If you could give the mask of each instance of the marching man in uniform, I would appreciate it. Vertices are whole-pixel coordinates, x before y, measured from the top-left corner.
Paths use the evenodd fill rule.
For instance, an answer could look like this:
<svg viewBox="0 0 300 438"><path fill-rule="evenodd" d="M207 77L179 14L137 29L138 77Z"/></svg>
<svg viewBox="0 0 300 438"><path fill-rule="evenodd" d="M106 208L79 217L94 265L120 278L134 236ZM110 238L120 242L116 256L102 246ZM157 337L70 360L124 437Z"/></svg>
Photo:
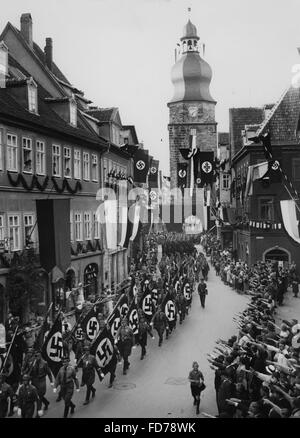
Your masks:
<svg viewBox="0 0 300 438"><path fill-rule="evenodd" d="M208 294L207 287L206 283L205 283L203 278L202 278L198 286L198 293L199 295L202 308L205 308L205 303L206 295Z"/></svg>
<svg viewBox="0 0 300 438"><path fill-rule="evenodd" d="M168 335L169 325L168 319L166 315L163 311L161 306L160 304L157 311L154 315L151 323L158 333L159 337L159 342L158 346L160 347L162 345L163 339L163 335L166 329L167 332L166 337L167 339Z"/></svg>
<svg viewBox="0 0 300 438"><path fill-rule="evenodd" d="M76 370L77 372L77 366L82 367L82 381L81 386L86 385L87 388L85 402L82 404L87 405L89 402L91 393L92 393L92 398L96 397L95 396L96 390L93 386L95 379L95 370L99 376L100 381L105 376L101 373L101 369L98 365L96 359L94 355L90 354L90 346L85 344L84 348L84 352L83 356L79 359L77 363Z"/></svg>
<svg viewBox="0 0 300 438"><path fill-rule="evenodd" d="M69 365L70 360L69 357L63 357L63 365L58 372L54 386L53 392L56 393L58 386L62 387L61 388L60 392L65 403L64 413L63 417L67 419L70 407L71 409L71 414L73 414L76 406L72 401L72 397L74 392L74 384L75 382L77 392L80 392L78 380L76 376L76 372L75 368Z"/></svg>
<svg viewBox="0 0 300 438"><path fill-rule="evenodd" d="M131 354L132 348L134 344L134 335L132 330L129 326L125 317L121 322L121 326L118 331L116 339L119 339L118 344L118 349L124 361L123 368L123 373L125 376L130 365L128 358Z"/></svg>
<svg viewBox="0 0 300 438"><path fill-rule="evenodd" d="M43 409L47 410L49 405L49 401L45 397L47 387L46 386L46 377L47 375L50 381L52 387L53 385L53 378L49 367L46 361L42 359L41 352L35 352L35 360L32 367L31 371L29 372L30 378L31 376L32 385L36 387L41 403L44 403L45 408Z"/></svg>
<svg viewBox="0 0 300 438"><path fill-rule="evenodd" d="M34 413L35 409L35 403L37 406L37 411L39 416L43 416L43 412L41 409L41 402L37 390L34 386L30 384L30 376L24 373L23 378L23 383L20 387L18 393L18 416L21 416L23 418L33 418Z"/></svg>

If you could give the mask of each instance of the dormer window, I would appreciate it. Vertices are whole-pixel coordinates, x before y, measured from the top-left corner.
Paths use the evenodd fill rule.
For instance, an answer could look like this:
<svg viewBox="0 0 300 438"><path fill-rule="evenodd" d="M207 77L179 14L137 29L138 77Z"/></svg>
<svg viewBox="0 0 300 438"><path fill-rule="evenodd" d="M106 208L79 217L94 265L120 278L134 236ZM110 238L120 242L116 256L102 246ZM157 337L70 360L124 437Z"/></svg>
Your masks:
<svg viewBox="0 0 300 438"><path fill-rule="evenodd" d="M76 127L77 125L77 105L75 100L71 100L70 103L70 124Z"/></svg>
<svg viewBox="0 0 300 438"><path fill-rule="evenodd" d="M0 43L0 87L3 88L5 87L5 80L8 73L8 49L4 42L2 40Z"/></svg>
<svg viewBox="0 0 300 438"><path fill-rule="evenodd" d="M32 78L28 81L28 108L30 112L36 113L38 112L37 95L37 85Z"/></svg>

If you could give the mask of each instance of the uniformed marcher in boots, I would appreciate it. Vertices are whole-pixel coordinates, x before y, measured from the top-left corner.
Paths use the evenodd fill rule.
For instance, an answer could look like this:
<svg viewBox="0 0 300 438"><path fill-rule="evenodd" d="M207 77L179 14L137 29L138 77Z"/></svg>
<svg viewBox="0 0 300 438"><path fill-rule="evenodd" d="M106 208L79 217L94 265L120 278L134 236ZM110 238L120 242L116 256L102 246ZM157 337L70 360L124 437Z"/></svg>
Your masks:
<svg viewBox="0 0 300 438"><path fill-rule="evenodd" d="M121 362L121 356L119 351L116 345L114 345L114 352L113 359L111 360L109 372L110 374L109 386L107 387L111 388L115 379L116 375L115 373L118 362Z"/></svg>
<svg viewBox="0 0 300 438"><path fill-rule="evenodd" d="M132 330L129 326L125 317L121 322L121 326L118 332L117 337L118 341L117 345L124 362L123 365L123 373L125 376L130 365L128 359L131 354L132 348L134 344L134 335Z"/></svg>
<svg viewBox="0 0 300 438"><path fill-rule="evenodd" d="M29 374L31 370L35 360L35 352L33 348L34 347L29 347L26 354L25 355L22 363L21 372L21 376L23 376L25 374Z"/></svg>
<svg viewBox="0 0 300 438"><path fill-rule="evenodd" d="M205 284L204 279L201 279L199 284L198 287L198 293L199 295L202 308L205 308L205 303L207 293L208 294L206 282Z"/></svg>
<svg viewBox="0 0 300 438"><path fill-rule="evenodd" d="M63 357L63 365L60 369L57 375L53 391L56 392L59 385L61 389L60 392L65 403L64 413L63 417L67 418L70 408L73 415L76 405L72 402L72 398L74 391L74 385L75 383L77 392L79 392L79 382L76 376L76 371L74 367L69 364L70 361L69 357Z"/></svg>
<svg viewBox="0 0 300 438"><path fill-rule="evenodd" d="M0 418L5 418L8 414L9 400L10 402L10 406L12 407L13 402L14 398L14 394L13 390L11 386L5 382L5 375L1 373L0 376Z"/></svg>
<svg viewBox="0 0 300 438"><path fill-rule="evenodd" d="M46 383L46 377L47 375L50 381L52 387L53 385L53 378L49 367L46 361L42 359L41 352L35 352L35 361L30 372L31 382L36 388L40 399L44 406L44 410L47 410L50 403L45 397L46 392L47 388Z"/></svg>
<svg viewBox="0 0 300 438"><path fill-rule="evenodd" d="M23 378L23 383L20 387L18 393L18 416L21 416L23 418L33 418L35 410L35 404L39 416L43 416L43 412L41 409L41 402L37 390L30 382L30 376L24 373Z"/></svg>
<svg viewBox="0 0 300 438"><path fill-rule="evenodd" d="M101 368L98 365L95 356L90 354L90 346L85 344L84 349L84 353L82 357L77 361L77 367L80 366L82 367L82 379L81 386L86 385L87 388L85 402L82 404L87 405L90 399L90 395L92 394L92 398L96 397L95 396L96 390L93 385L95 381L95 370L99 376L99 379L103 380L104 376L101 372Z"/></svg>
<svg viewBox="0 0 300 438"><path fill-rule="evenodd" d="M158 334L159 338L159 342L158 346L160 347L162 345L163 339L163 335L166 329L167 333L167 338L168 336L168 324L169 326L168 320L166 315L163 311L161 306L160 304L157 311L154 315L152 320L153 326L156 330Z"/></svg>
<svg viewBox="0 0 300 438"><path fill-rule="evenodd" d="M191 384L191 393L194 399L194 404L196 407L196 412L197 416L200 412L199 410L200 402L200 397L201 393L205 388L204 379L203 375L201 371L199 371L199 364L195 361L192 366L193 368L190 372L188 378Z"/></svg>
<svg viewBox="0 0 300 438"><path fill-rule="evenodd" d="M187 301L184 296L183 293L179 293L177 296L176 303L177 309L178 307L179 319L179 324L183 324L182 323L184 320L186 315Z"/></svg>
<svg viewBox="0 0 300 438"><path fill-rule="evenodd" d="M140 316L139 323L137 339L139 344L141 347L141 358L139 359L143 360L146 354L147 339L148 333L154 340L153 332L152 332L150 324L147 322L145 317L144 316Z"/></svg>

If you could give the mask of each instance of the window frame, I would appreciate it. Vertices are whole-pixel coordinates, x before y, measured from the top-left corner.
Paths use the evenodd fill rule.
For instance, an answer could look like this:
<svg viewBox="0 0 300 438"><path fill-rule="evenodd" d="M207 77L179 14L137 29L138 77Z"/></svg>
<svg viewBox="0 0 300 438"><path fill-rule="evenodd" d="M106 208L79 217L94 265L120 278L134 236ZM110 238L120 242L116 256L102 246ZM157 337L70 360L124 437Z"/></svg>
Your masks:
<svg viewBox="0 0 300 438"><path fill-rule="evenodd" d="M46 174L46 152L45 141L41 140L36 140L35 159L35 166L36 174L38 175L45 176ZM42 158L44 158L40 161L41 163L41 168L45 169L44 170L44 172L38 170L38 157L39 153ZM43 145L43 150L39 150L39 146L42 145Z"/></svg>
<svg viewBox="0 0 300 438"><path fill-rule="evenodd" d="M66 146L64 146L63 149L63 176L66 178L72 178L72 151L70 147ZM69 159L69 175L66 175L65 170L66 172L66 164L65 162L66 158ZM69 156L66 156L66 151L69 151Z"/></svg>
<svg viewBox="0 0 300 438"><path fill-rule="evenodd" d="M91 180L94 182L99 182L99 164L98 155L94 153L92 153L91 156ZM96 177L94 177L93 173L93 169L95 171Z"/></svg>
<svg viewBox="0 0 300 438"><path fill-rule="evenodd" d="M82 242L83 240L83 217L82 212L79 212L77 210L74 214L74 241L78 242ZM80 229L79 227L80 235L79 237L77 237L77 224L80 224ZM80 217L80 221L78 221L76 220L76 216L78 216Z"/></svg>
<svg viewBox="0 0 300 438"><path fill-rule="evenodd" d="M97 217L96 213L93 213L93 222L92 227L93 225L93 231L92 236L94 240L100 240L100 234L101 236L100 229L100 223L97 219Z"/></svg>
<svg viewBox="0 0 300 438"><path fill-rule="evenodd" d="M38 113L38 106L37 91L37 87L33 83L29 83L27 87L28 99L28 106L29 112L36 114Z"/></svg>
<svg viewBox="0 0 300 438"><path fill-rule="evenodd" d="M77 105L75 101L70 101L70 123L72 126L77 127Z"/></svg>
<svg viewBox="0 0 300 438"><path fill-rule="evenodd" d="M9 247L11 252L20 251L22 250L22 234L21 219L21 215L22 214L18 213L11 212L7 214L7 233L9 241ZM11 234L10 232L11 228L13 229L17 228L19 233L18 239L19 241L19 246L15 248L13 243L15 239L15 236L13 236L13 240L11 240ZM18 219L18 225L16 225L10 226L10 218L15 218L17 217Z"/></svg>
<svg viewBox="0 0 300 438"><path fill-rule="evenodd" d="M81 149L74 149L73 156L74 156L73 161L74 170L73 175L74 175L74 179L81 180L82 178L82 153ZM79 167L78 165L79 176L76 175L76 164L78 161ZM79 154L79 158L77 157L76 156L77 151Z"/></svg>
<svg viewBox="0 0 300 438"><path fill-rule="evenodd" d="M86 181L90 181L90 153L85 151L83 153L83 180ZM85 173L85 165L87 165L88 175L88 177ZM88 157L88 159L86 162L85 157Z"/></svg>
<svg viewBox="0 0 300 438"><path fill-rule="evenodd" d="M33 150L33 142L31 138L30 137L22 136L22 172L28 174L33 174L34 169ZM25 170L25 157L24 155L25 151L30 151L31 161L31 170ZM29 148L27 142L29 142L30 146ZM25 148L24 141L26 142L26 146Z"/></svg>
<svg viewBox="0 0 300 438"><path fill-rule="evenodd" d="M270 221L270 222L274 221L275 214L274 203L274 197L272 196L264 196L258 198L258 202L259 210L258 208L259 216L259 220L262 221ZM271 218L267 218L263 217L262 213L262 209L263 205L267 206L268 205L267 202L263 202L266 201L271 201L270 205L272 206L271 211Z"/></svg>
<svg viewBox="0 0 300 438"><path fill-rule="evenodd" d="M229 190L230 188L230 174L226 173L222 173L222 190ZM224 183L226 179L226 184L224 184Z"/></svg>
<svg viewBox="0 0 300 438"><path fill-rule="evenodd" d="M33 228L33 230L31 234L31 240L34 244L35 240L35 223L36 219L35 214L34 212L27 212L23 213L23 243L25 248L26 246L26 228L28 225L26 226L25 221L26 223L26 217L31 217L32 219L32 225L29 225L29 226Z"/></svg>
<svg viewBox="0 0 300 438"><path fill-rule="evenodd" d="M87 211L85 211L83 215L83 227L84 233L83 237L85 241L93 240L92 239L92 217L91 212ZM89 227L89 233L85 232L87 231L86 225L90 226ZM89 220L87 222L86 217L87 215L89 218Z"/></svg>
<svg viewBox="0 0 300 438"><path fill-rule="evenodd" d="M6 138L6 170L7 170L11 172L18 172L19 170L18 161L19 157L18 148L18 137L16 134L12 134L8 132L7 131ZM14 150L16 166L15 168L11 168L10 169L8 160L9 158L9 151L13 152ZM9 136L16 139L16 143L15 145L9 144L8 138Z"/></svg>
<svg viewBox="0 0 300 438"><path fill-rule="evenodd" d="M61 174L62 168L61 170L62 165L61 154L61 145L56 144L52 144L52 175L55 177L61 177L62 173ZM59 173L54 174L54 166L53 168L54 162L54 157L58 157L59 159ZM58 148L59 152L59 154L54 153L54 148Z"/></svg>

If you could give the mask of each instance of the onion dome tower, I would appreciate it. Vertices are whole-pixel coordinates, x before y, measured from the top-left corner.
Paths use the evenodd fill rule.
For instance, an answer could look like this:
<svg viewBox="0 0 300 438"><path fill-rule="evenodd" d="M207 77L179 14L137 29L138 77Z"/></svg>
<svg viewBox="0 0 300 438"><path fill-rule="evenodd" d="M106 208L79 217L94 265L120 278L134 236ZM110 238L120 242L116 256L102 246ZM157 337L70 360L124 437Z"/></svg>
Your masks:
<svg viewBox="0 0 300 438"><path fill-rule="evenodd" d="M199 39L196 26L189 19L183 30L183 35L180 40L180 49L176 54L176 60L171 72L171 79L174 86L174 94L171 100L168 104L169 110L169 125L170 171L172 188L177 187L178 175L177 176L178 163L184 162L179 150L181 148L190 148L189 139L191 134L196 135L196 147L202 151L214 151L216 154L217 144L217 137L215 117L215 108L216 102L211 95L210 90L210 85L212 78L212 70L209 64L200 56L199 47Z"/></svg>

